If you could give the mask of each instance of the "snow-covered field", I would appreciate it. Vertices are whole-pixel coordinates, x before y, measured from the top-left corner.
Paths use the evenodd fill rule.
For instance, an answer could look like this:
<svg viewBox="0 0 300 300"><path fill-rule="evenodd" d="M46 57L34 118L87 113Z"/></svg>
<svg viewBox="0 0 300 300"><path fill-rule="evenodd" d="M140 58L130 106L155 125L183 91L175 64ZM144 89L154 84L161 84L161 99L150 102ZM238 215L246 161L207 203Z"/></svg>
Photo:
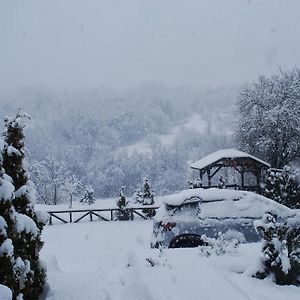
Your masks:
<svg viewBox="0 0 300 300"><path fill-rule="evenodd" d="M99 222L46 226L43 233L45 244L40 257L47 263L49 290L46 300L92 300L96 299L111 300L169 300L222 299L239 300L248 299L267 300L284 299L288 300L299 299L300 288L292 286L277 286L269 280L258 280L250 277L247 273L253 266L258 258L260 245L256 244L242 245L234 252L221 256L202 257L199 253L199 249L166 249L160 257L158 249L150 249L149 244L152 228L152 221L116 222ZM152 268L146 260L148 257L157 263Z"/></svg>

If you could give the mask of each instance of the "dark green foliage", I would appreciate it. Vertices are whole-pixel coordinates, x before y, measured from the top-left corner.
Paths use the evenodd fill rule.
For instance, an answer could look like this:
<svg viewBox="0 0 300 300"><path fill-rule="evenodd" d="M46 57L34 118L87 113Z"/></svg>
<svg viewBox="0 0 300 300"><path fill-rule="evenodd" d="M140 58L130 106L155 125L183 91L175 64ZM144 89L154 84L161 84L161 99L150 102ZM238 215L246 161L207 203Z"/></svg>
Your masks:
<svg viewBox="0 0 300 300"><path fill-rule="evenodd" d="M24 166L24 136L23 131L24 127L24 120L28 116L18 113L16 117L12 119L5 119L6 130L4 136L5 142L3 154L3 166L7 174L11 177L15 190L15 197L12 202L17 213L24 214L19 217L25 218L25 222L30 224L34 231L22 231L16 234L13 239L14 251L14 255L18 263L15 268L19 281L20 292L13 291L15 296L22 292L24 300L33 300L38 299L42 292L45 281L46 273L44 268L39 261L39 253L43 245L41 238L41 233L44 223L38 216L34 208L34 195L35 191L32 182L30 182Z"/></svg>
<svg viewBox="0 0 300 300"><path fill-rule="evenodd" d="M283 170L269 170L266 177L263 191L263 195L269 198L287 206L291 208L300 208L300 186L297 182L296 177L296 173L289 167L285 166Z"/></svg>
<svg viewBox="0 0 300 300"><path fill-rule="evenodd" d="M3 154L3 167L5 171L12 179L16 190L27 183L28 178L25 169L23 168L24 150L24 139L23 128L20 127L17 121L18 118L22 119L18 113L16 118L12 120L6 118L5 123L6 131L4 135L5 139L5 148ZM18 205L21 209L22 206L20 202ZM17 150L18 152L14 151Z"/></svg>
<svg viewBox="0 0 300 300"><path fill-rule="evenodd" d="M266 213L262 221L257 221L255 224L257 231L263 236L262 261L262 268L256 273L255 277L262 279L270 275L272 275L276 283L281 285L300 284L300 232L299 219L291 222L283 222L278 220L276 215L272 213Z"/></svg>
<svg viewBox="0 0 300 300"><path fill-rule="evenodd" d="M0 198L0 284L4 285L15 291L18 289L16 274L14 270L14 259L13 254L12 239L15 234L14 229L14 223L13 214L14 210L12 206L12 193L10 199ZM0 153L0 186L1 194L4 189L10 188L13 193L13 188L11 184L3 179L2 158Z"/></svg>

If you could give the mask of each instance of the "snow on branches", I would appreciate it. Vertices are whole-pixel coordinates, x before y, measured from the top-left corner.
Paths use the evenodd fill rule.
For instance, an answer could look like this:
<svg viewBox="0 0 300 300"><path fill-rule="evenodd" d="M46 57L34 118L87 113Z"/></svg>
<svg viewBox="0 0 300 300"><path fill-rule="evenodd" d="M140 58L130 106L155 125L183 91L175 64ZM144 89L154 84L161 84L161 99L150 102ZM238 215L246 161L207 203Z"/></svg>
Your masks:
<svg viewBox="0 0 300 300"><path fill-rule="evenodd" d="M262 219L254 222L254 225L258 233L262 234L262 253L260 259L260 267L255 276L262 279L270 275L276 283L281 285L286 284L300 284L300 228L299 224L300 216L293 217L298 219L297 223L293 218L286 221L279 219L275 213L269 212L264 215Z"/></svg>
<svg viewBox="0 0 300 300"><path fill-rule="evenodd" d="M281 168L288 163L299 158L300 144L300 69L295 69L285 72L280 70L278 73L268 78L261 76L252 84L245 87L239 96L238 107L240 115L238 121L236 135L238 141L242 149L251 154L261 158L267 161L275 168Z"/></svg>
<svg viewBox="0 0 300 300"><path fill-rule="evenodd" d="M34 207L35 201L35 189L34 185L30 180L24 165L24 159L25 155L24 146L24 135L23 131L25 127L26 119L29 119L29 115L18 112L15 118L5 118L5 124L4 143L1 143L2 154L0 158L0 214L1 218L0 223L0 262L1 266L0 277L0 283L8 287L12 293L13 299L36 300L41 295L45 281L45 270L39 259L39 253L42 247L41 234L45 219L41 215L37 213Z"/></svg>
<svg viewBox="0 0 300 300"><path fill-rule="evenodd" d="M297 172L286 165L282 170L269 170L266 177L263 189L263 195L282 204L287 206L291 208L300 208L300 184L297 179Z"/></svg>

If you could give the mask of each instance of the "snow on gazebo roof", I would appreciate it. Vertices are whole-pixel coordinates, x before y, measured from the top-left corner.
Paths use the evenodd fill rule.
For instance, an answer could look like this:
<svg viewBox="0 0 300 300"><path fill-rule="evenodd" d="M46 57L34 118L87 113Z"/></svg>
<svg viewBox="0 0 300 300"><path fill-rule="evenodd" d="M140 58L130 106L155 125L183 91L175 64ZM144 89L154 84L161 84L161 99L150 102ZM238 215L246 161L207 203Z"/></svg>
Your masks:
<svg viewBox="0 0 300 300"><path fill-rule="evenodd" d="M268 163L256 157L241 151L234 149L224 149L215 152L195 162L190 165L192 169L202 169L214 163L223 159L248 158L250 158L268 167L272 166Z"/></svg>

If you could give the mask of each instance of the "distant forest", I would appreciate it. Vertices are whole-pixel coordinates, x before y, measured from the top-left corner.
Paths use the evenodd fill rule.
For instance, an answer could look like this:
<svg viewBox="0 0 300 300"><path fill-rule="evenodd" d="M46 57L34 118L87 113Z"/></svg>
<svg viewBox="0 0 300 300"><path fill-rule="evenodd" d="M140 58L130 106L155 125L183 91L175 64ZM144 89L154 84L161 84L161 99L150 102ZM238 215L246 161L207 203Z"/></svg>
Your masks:
<svg viewBox="0 0 300 300"><path fill-rule="evenodd" d="M188 162L194 161L213 151L233 146L232 132L235 119L235 104L240 86L198 89L184 88L172 88L153 83L148 83L135 88L124 90L112 90L103 88L79 90L67 90L49 89L38 86L27 87L12 91L0 92L0 106L2 115L14 115L19 107L32 117L25 130L27 151L26 156L29 163L32 179L36 184L38 191L42 190L41 184L48 195L39 195L39 202L51 202L53 187L60 202L65 202L67 186L75 182L77 192L81 194L84 186L92 184L96 197L116 197L121 186L125 186L125 193L131 196L147 176L156 193L163 194L186 188L186 181L190 178ZM202 131L189 127L180 128L171 144L163 145L159 137L170 133L174 127L188 122L196 114L200 115L204 121L205 127ZM131 150L126 147L143 141L149 145L149 151Z"/></svg>

